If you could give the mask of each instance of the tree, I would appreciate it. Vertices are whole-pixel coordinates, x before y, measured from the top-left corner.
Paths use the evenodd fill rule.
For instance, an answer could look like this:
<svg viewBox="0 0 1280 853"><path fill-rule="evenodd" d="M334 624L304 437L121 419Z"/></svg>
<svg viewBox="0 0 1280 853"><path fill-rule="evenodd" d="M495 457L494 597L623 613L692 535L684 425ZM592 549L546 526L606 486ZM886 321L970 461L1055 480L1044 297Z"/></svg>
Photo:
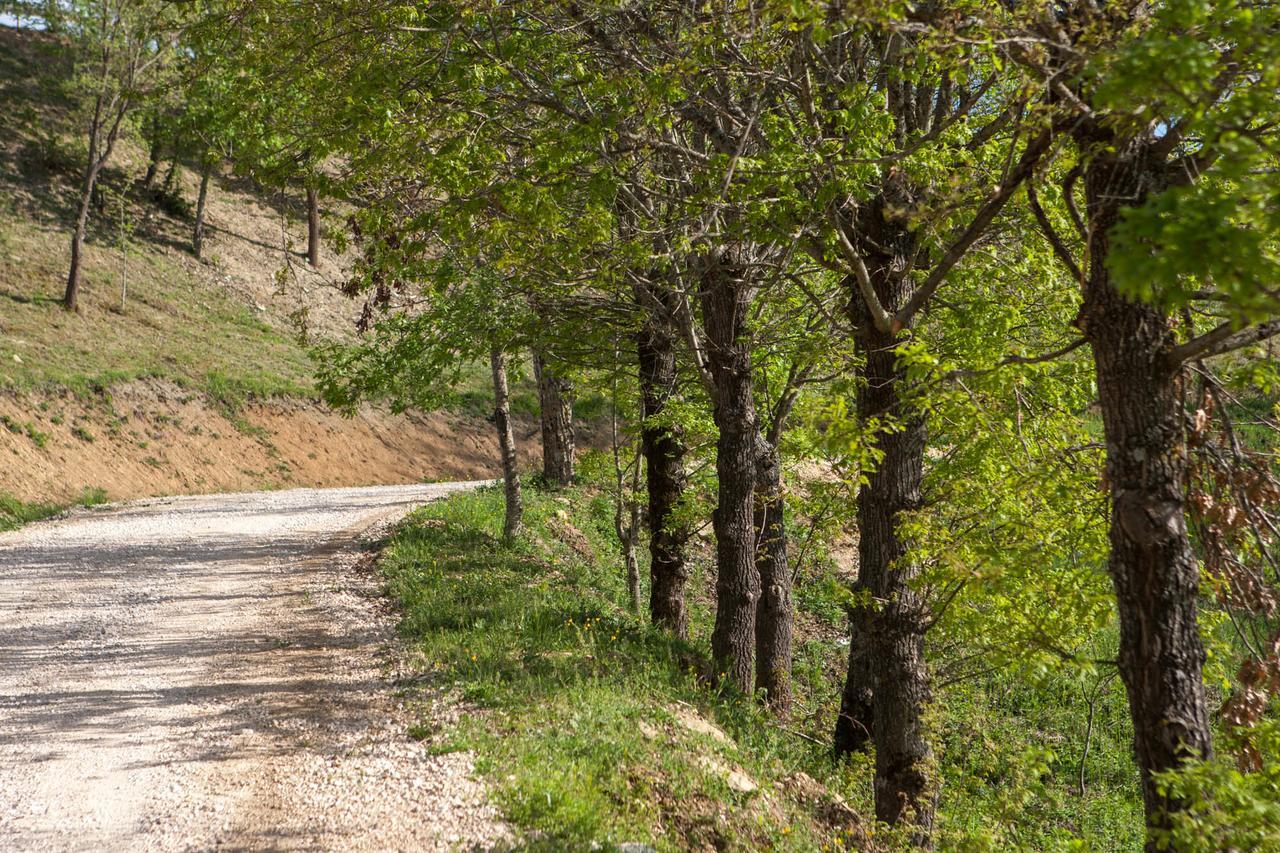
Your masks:
<svg viewBox="0 0 1280 853"><path fill-rule="evenodd" d="M146 0L95 0L69 4L66 10L75 41L83 89L90 104L87 131L87 154L71 241L70 261L63 302L67 311L77 311L82 272L82 252L98 177L109 162L130 113L144 98L172 56L175 21L171 7Z"/></svg>
<svg viewBox="0 0 1280 853"><path fill-rule="evenodd" d="M542 475L545 483L552 488L562 488L572 484L574 476L574 450L573 383L561 373L563 369L555 364L555 359L544 350L535 350L533 357L534 373L539 392L543 467Z"/></svg>
<svg viewBox="0 0 1280 853"><path fill-rule="evenodd" d="M1107 452L1106 482L1111 504L1109 573L1113 581L1121 626L1119 667L1128 695L1152 850L1186 803L1163 792L1158 776L1211 755L1213 747L1203 676L1205 658L1198 612L1201 581L1188 523L1189 365L1246 346L1280 331L1280 323L1265 319L1272 309L1259 295L1274 271L1274 215L1257 206L1258 176L1275 165L1269 146L1276 113L1274 36L1278 29L1275 9L1234 2L1146 4L1099 17L1091 4L1065 4L1054 21L1024 20L1029 46L1014 52L1019 60L1051 83L1049 99L1069 119L1078 157L1061 186L1061 198L1079 232L1069 240L1042 214L1044 235L1081 283L1082 304L1075 322L1093 352ZM1206 313L1219 324L1207 331L1196 329L1195 313ZM1083 246L1083 264L1072 245Z"/></svg>

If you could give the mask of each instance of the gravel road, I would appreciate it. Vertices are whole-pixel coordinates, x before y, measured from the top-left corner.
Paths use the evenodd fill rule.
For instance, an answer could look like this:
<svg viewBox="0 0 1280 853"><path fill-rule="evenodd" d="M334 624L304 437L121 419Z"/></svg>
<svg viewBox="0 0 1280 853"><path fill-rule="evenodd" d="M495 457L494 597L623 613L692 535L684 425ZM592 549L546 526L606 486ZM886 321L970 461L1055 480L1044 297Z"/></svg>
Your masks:
<svg viewBox="0 0 1280 853"><path fill-rule="evenodd" d="M412 711L397 696L393 620L358 545L417 504L475 484L454 484L290 491L151 500L75 515L0 536L0 849L7 850L433 850L492 846L505 837L464 752L435 757L404 734ZM458 709L436 696L429 711L445 723Z"/></svg>

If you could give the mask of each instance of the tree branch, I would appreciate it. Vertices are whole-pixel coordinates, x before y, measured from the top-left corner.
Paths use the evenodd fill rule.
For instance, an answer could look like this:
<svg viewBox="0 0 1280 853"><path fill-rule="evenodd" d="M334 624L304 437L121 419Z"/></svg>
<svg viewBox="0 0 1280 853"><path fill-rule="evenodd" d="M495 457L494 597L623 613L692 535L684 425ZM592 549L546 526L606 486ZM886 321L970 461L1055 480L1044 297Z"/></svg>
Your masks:
<svg viewBox="0 0 1280 853"><path fill-rule="evenodd" d="M1168 355L1169 366L1174 369L1191 360L1215 356L1254 344L1280 334L1280 319L1275 319L1248 327L1234 332L1234 323L1226 322L1206 333L1173 348Z"/></svg>

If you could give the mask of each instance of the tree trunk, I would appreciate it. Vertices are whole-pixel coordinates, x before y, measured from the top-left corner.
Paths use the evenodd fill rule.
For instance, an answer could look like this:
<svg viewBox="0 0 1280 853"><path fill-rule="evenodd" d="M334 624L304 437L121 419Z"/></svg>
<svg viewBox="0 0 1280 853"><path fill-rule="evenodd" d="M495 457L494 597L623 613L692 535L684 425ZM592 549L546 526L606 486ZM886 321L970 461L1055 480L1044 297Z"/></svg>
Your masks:
<svg viewBox="0 0 1280 853"><path fill-rule="evenodd" d="M491 365L494 388L495 408L492 420L497 431L502 465L505 499L504 539L509 541L518 536L522 529L523 505L517 467L517 456L511 419L505 353L496 346L491 349Z"/></svg>
<svg viewBox="0 0 1280 853"><path fill-rule="evenodd" d="M151 136L149 144L148 166L143 179L143 188L147 190L151 189L158 171L162 155L162 138L159 127L159 118L154 118L151 123Z"/></svg>
<svg viewBox="0 0 1280 853"><path fill-rule="evenodd" d="M317 191L312 187L308 187L306 196L308 229L308 246L307 255L308 263L313 267L319 267L320 251L320 224Z"/></svg>
<svg viewBox="0 0 1280 853"><path fill-rule="evenodd" d="M755 561L760 578L761 593L757 610L756 639L756 690L764 690L769 707L780 714L788 713L791 703L792 625L791 580L785 526L785 505L778 448L762 435L757 435L754 527L756 539Z"/></svg>
<svg viewBox="0 0 1280 853"><path fill-rule="evenodd" d="M197 260L202 259L202 253L205 227L206 207L209 186L212 169L212 163L205 163L201 174L193 235L193 251Z"/></svg>
<svg viewBox="0 0 1280 853"><path fill-rule="evenodd" d="M877 819L893 825L908 817L917 828L911 841L918 847L929 847L938 788L931 777L933 760L924 719L931 695L924 655L924 638L929 618L925 602L913 586L921 568L909 559L908 544L899 533L903 515L920 507L927 433L923 419L905 405L906 379L895 352L903 337L877 329L854 282L850 281L856 342L865 360L863 380L858 386L857 409L859 423L893 425L878 431L874 442L882 457L874 470L867 473L858 495L859 577L855 590L862 600L852 608L850 666L842 698L842 709L837 728L837 752L863 746L869 729L876 747L874 791ZM872 255L868 266L881 304L892 313L911 298L911 280L893 271L906 268L903 258L911 256L911 234L893 227L875 208L870 210L880 246L900 246L900 255Z"/></svg>
<svg viewBox="0 0 1280 853"><path fill-rule="evenodd" d="M623 554L625 564L629 603L633 613L639 613L641 605L640 575L638 559L634 540L630 539L623 543Z"/></svg>
<svg viewBox="0 0 1280 853"><path fill-rule="evenodd" d="M753 689L757 601L760 595L760 576L755 563L754 501L756 418L752 385L750 347L745 328L749 298L741 267L725 254L709 259L703 274L701 298L709 367L712 379L714 418L718 431L716 462L718 481L717 506L713 514L717 556L717 609L711 647L717 670L732 684L747 693Z"/></svg>
<svg viewBox="0 0 1280 853"><path fill-rule="evenodd" d="M549 487L557 489L571 485L574 477L574 426L572 409L573 395L572 382L559 374L543 352L534 351L534 369L539 393L543 467L543 479Z"/></svg>
<svg viewBox="0 0 1280 853"><path fill-rule="evenodd" d="M1146 163L1146 151L1139 145L1132 151L1095 159L1086 170L1085 187L1089 220L1089 266L1079 324L1092 346L1107 449L1106 470L1111 502L1109 571L1116 592L1120 624L1119 670L1127 690L1148 829L1159 830L1169 826L1169 814L1184 806L1159 794L1152 775L1210 755L1212 747L1202 674L1205 657L1197 622L1198 568L1187 533L1184 510L1184 488L1187 462L1184 437L1183 372L1168 365L1168 353L1176 343L1169 318L1158 308L1127 299L1115 290L1108 269L1109 232L1126 204L1142 204L1147 192L1160 188L1160 174Z"/></svg>
<svg viewBox="0 0 1280 853"><path fill-rule="evenodd" d="M79 207L72 234L69 271L63 298L63 305L66 310L73 312L78 311L78 299L80 290L83 246L97 179L100 170L95 155L91 152L91 161L86 170Z"/></svg>
<svg viewBox="0 0 1280 853"><path fill-rule="evenodd" d="M175 184L178 165L178 158L176 152L171 160L163 182L162 192L167 196L172 194L175 189Z"/></svg>
<svg viewBox="0 0 1280 853"><path fill-rule="evenodd" d="M637 338L638 371L643 421L641 440L646 467L651 587L650 594L650 613L652 622L681 638L688 637L688 615L685 602L685 585L689 575L684 556L685 532L675 520L675 511L682 497L685 484L684 460L685 448L679 428L663 421L667 404L675 392L677 375L675 342L668 326L642 299L638 299L649 317Z"/></svg>

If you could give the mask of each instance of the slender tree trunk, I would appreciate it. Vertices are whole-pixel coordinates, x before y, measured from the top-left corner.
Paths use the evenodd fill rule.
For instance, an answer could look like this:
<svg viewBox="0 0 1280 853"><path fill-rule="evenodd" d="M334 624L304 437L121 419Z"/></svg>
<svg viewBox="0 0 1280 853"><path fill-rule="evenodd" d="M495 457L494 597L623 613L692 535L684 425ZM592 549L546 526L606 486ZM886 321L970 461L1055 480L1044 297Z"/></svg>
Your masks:
<svg viewBox="0 0 1280 853"><path fill-rule="evenodd" d="M543 466L543 479L549 487L558 489L571 485L574 477L574 426L572 409L573 395L572 382L558 373L554 365L549 363L544 352L534 351L534 370L539 392Z"/></svg>
<svg viewBox="0 0 1280 853"><path fill-rule="evenodd" d="M931 695L923 644L930 614L914 584L921 568L909 558L908 544L899 532L903 515L921 506L926 423L905 404L906 378L895 353L903 338L877 329L851 281L858 346L865 360L863 381L858 388L857 409L860 423L888 422L896 428L880 430L874 442L882 457L858 492L859 576L856 591L863 600L852 609L850 667L842 698L836 745L839 752L865 744L865 731L870 730L875 746L876 770L874 784L876 818L892 825L908 817L916 827L912 841L918 847L929 847L938 789L933 778L933 756L924 719ZM887 310L895 311L911 297L911 280L893 272L906 267L897 256L873 256L868 264L878 296ZM880 245L913 238L885 227Z"/></svg>
<svg viewBox="0 0 1280 853"><path fill-rule="evenodd" d="M505 354L496 346L491 349L491 365L494 388L495 410L492 419L498 435L503 475L505 498L504 539L509 541L518 536L522 529L523 504L517 466L517 456L511 418Z"/></svg>
<svg viewBox="0 0 1280 853"><path fill-rule="evenodd" d="M172 194L174 191L178 166L178 155L175 153L171 160L163 182L162 192L167 196Z"/></svg>
<svg viewBox="0 0 1280 853"><path fill-rule="evenodd" d="M63 300L65 310L73 312L78 311L78 301L80 289L83 247L97 179L100 169L95 153L91 151L91 162L87 168L82 186L81 197L71 239L70 264Z"/></svg>
<svg viewBox="0 0 1280 853"><path fill-rule="evenodd" d="M317 190L312 187L308 187L306 192L308 231L308 248L307 253L308 263L313 267L319 267L320 251L320 222Z"/></svg>
<svg viewBox="0 0 1280 853"><path fill-rule="evenodd" d="M644 422L641 439L646 468L651 586L650 613L652 622L682 638L688 636L688 615L685 602L685 585L689 575L684 555L685 532L676 521L675 514L685 486L684 458L685 448L679 428L663 421L667 404L676 391L676 343L667 324L641 299L637 299L649 316L637 339L638 372Z"/></svg>
<svg viewBox="0 0 1280 853"><path fill-rule="evenodd" d="M639 614L642 602L640 583L640 572L635 541L633 536L628 536L622 543L629 602L633 613Z"/></svg>
<svg viewBox="0 0 1280 853"><path fill-rule="evenodd" d="M162 137L159 124L159 118L155 116L150 123L150 132L148 164L143 180L143 188L147 190L151 189L158 171L162 156Z"/></svg>
<svg viewBox="0 0 1280 853"><path fill-rule="evenodd" d="M756 453L755 514L756 555L755 560L760 577L761 594L757 611L756 640L756 689L764 691L769 705L780 714L788 713L791 703L792 625L791 580L785 525L785 507L779 450L762 435L758 435Z"/></svg>
<svg viewBox="0 0 1280 853"><path fill-rule="evenodd" d="M203 166L199 188L195 220L193 231L193 251L197 260L202 259L202 252L204 239L207 197L212 170L212 162L206 162Z"/></svg>
<svg viewBox="0 0 1280 853"><path fill-rule="evenodd" d="M740 266L726 254L709 259L703 277L701 297L708 361L714 387L714 418L718 431L716 462L718 481L718 501L713 517L717 554L717 610L711 650L719 673L744 692L751 692L755 678L756 610L760 592L760 577L755 561L754 492L757 421L753 395L749 341L745 329L750 296Z"/></svg>
<svg viewBox="0 0 1280 853"><path fill-rule="evenodd" d="M1187 533L1184 508L1186 465L1183 372L1168 365L1168 353L1176 343L1169 318L1159 308L1129 300L1116 291L1108 271L1109 232L1126 204L1142 204L1146 192L1159 188L1161 175L1145 162L1145 150L1137 149L1094 160L1086 171L1085 184L1089 222L1089 265L1079 323L1093 351L1107 450L1106 470L1111 499L1109 572L1116 592L1120 622L1119 671L1127 689L1148 830L1167 829L1170 814L1185 806L1160 794L1152 775L1210 755L1212 747L1202 674L1205 657L1197 622L1198 567Z"/></svg>

